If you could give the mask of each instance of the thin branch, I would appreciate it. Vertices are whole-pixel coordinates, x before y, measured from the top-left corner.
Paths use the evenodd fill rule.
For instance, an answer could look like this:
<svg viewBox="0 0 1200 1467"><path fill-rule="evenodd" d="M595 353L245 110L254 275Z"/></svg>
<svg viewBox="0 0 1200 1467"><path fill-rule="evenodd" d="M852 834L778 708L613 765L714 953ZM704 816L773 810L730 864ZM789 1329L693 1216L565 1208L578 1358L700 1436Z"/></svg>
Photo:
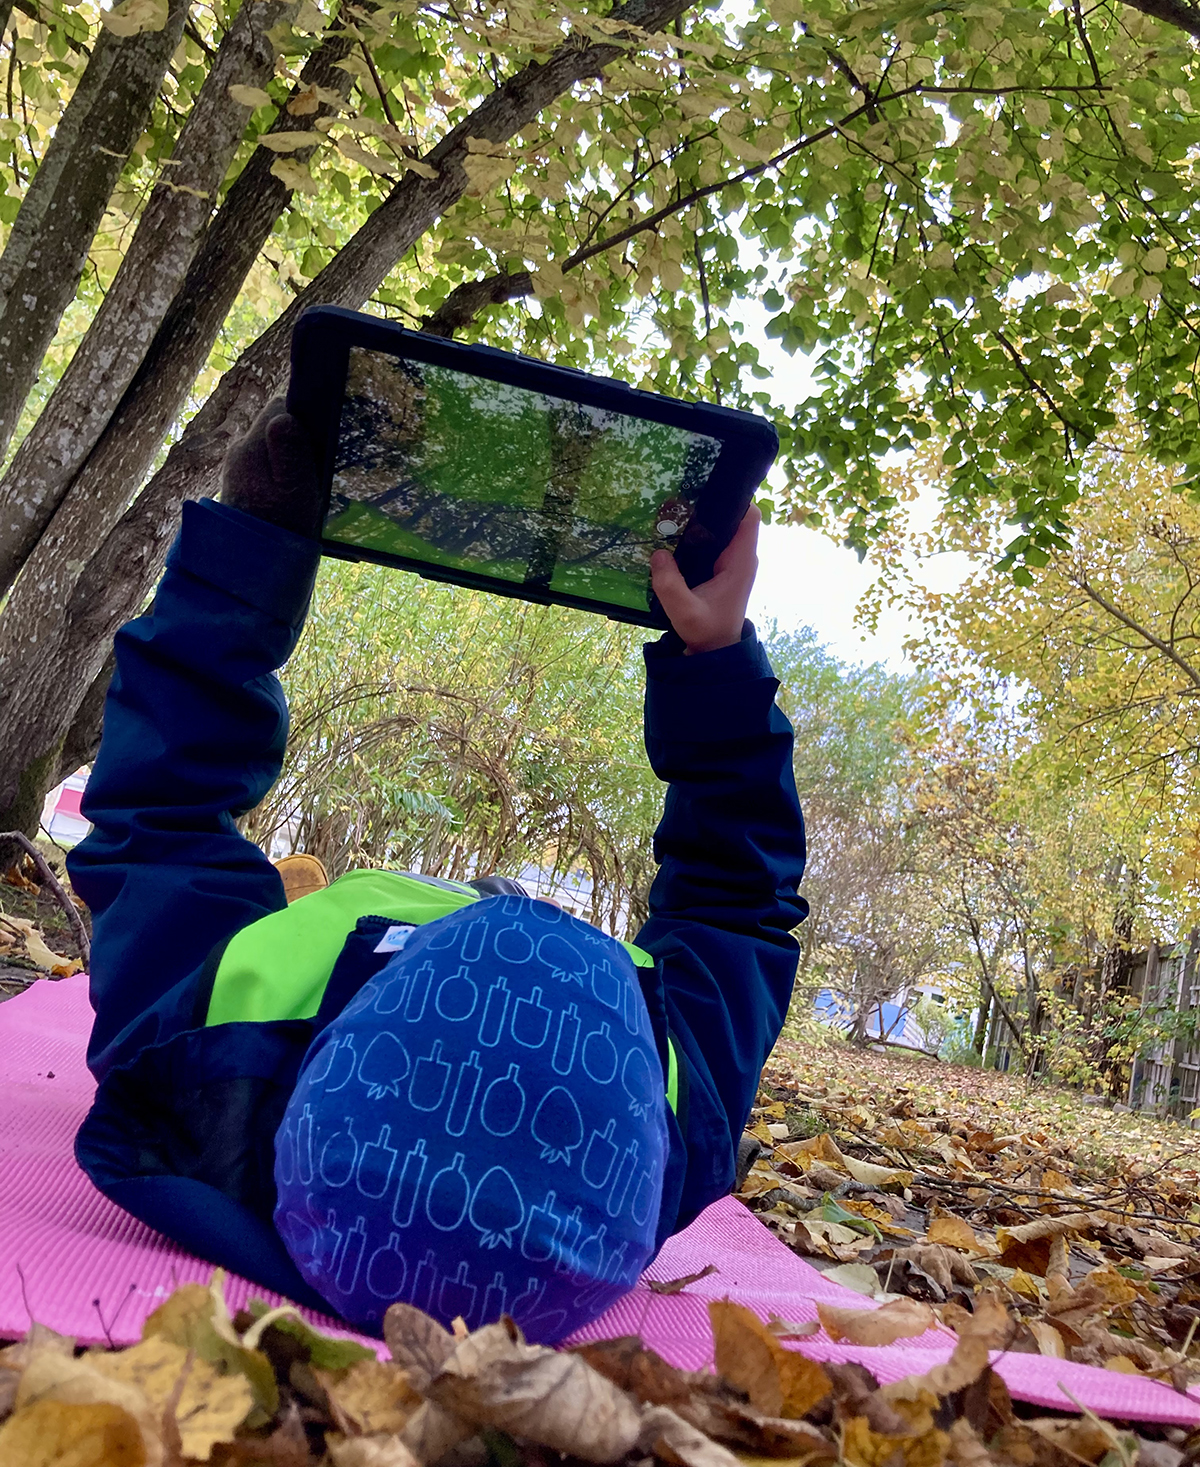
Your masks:
<svg viewBox="0 0 1200 1467"><path fill-rule="evenodd" d="M54 874L35 844L19 831L0 832L0 843L11 841L21 846L34 863L42 877L66 913L78 946L85 968L90 967L90 943L79 912Z"/></svg>
<svg viewBox="0 0 1200 1467"><path fill-rule="evenodd" d="M1072 580L1085 594L1110 615L1141 637L1179 667L1195 688L1200 689L1200 673L1169 644L1141 625L1095 589L1086 578L1071 576Z"/></svg>

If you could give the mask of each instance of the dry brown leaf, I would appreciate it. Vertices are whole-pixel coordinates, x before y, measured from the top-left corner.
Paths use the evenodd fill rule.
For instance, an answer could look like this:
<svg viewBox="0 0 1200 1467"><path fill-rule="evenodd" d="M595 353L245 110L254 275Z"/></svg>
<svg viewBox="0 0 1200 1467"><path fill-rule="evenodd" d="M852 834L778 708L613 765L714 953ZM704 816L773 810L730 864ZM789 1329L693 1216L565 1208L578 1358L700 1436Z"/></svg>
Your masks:
<svg viewBox="0 0 1200 1467"><path fill-rule="evenodd" d="M1104 1214L1094 1212L1042 1217L1030 1223L1010 1228L997 1229L997 1243L1000 1249L999 1263L1044 1277L1049 1266L1051 1254L1051 1240L1072 1233L1085 1233L1104 1229L1107 1220Z"/></svg>
<svg viewBox="0 0 1200 1467"><path fill-rule="evenodd" d="M393 1359L406 1373L414 1389L421 1391L438 1372L455 1348L454 1337L438 1323L414 1306L404 1303L395 1303L389 1307L384 1316L384 1338Z"/></svg>
<svg viewBox="0 0 1200 1467"><path fill-rule="evenodd" d="M962 1467L991 1467L992 1459L987 1449L977 1433L965 1417L961 1417L950 1426L948 1459Z"/></svg>
<svg viewBox="0 0 1200 1467"><path fill-rule="evenodd" d="M737 1458L726 1448L720 1445L667 1407L654 1406L644 1410L638 1446L674 1467L737 1467Z"/></svg>
<svg viewBox="0 0 1200 1467"><path fill-rule="evenodd" d="M960 1320L955 1348L949 1360L934 1367L925 1376L917 1378L938 1398L953 1394L978 1380L989 1365L989 1351L1006 1348L1013 1334L1013 1323L1002 1303L990 1293L983 1293L977 1297L974 1312Z"/></svg>
<svg viewBox="0 0 1200 1467"><path fill-rule="evenodd" d="M709 1314L714 1336L714 1358L718 1374L748 1396L755 1410L768 1417L801 1418L831 1391L831 1380L821 1365L794 1351L786 1350L752 1310L731 1301L709 1301Z"/></svg>
<svg viewBox="0 0 1200 1467"><path fill-rule="evenodd" d="M419 1467L418 1460L397 1435L374 1435L348 1438L332 1435L326 1438L326 1445L333 1467Z"/></svg>
<svg viewBox="0 0 1200 1467"><path fill-rule="evenodd" d="M394 1435L404 1428L421 1404L422 1398L412 1387L405 1372L394 1364L376 1360L362 1360L344 1372L316 1370L315 1374L330 1400L342 1417L347 1418L356 1432L364 1436L380 1434Z"/></svg>
<svg viewBox="0 0 1200 1467"><path fill-rule="evenodd" d="M1113 1447L1118 1435L1093 1416L1066 1420L1051 1418L1029 1422L1030 1429L1076 1461L1095 1463L1104 1458Z"/></svg>
<svg viewBox="0 0 1200 1467"><path fill-rule="evenodd" d="M43 1399L21 1409L0 1426L0 1463L5 1467L144 1467L148 1460L139 1423L119 1406L106 1402L71 1404Z"/></svg>
<svg viewBox="0 0 1200 1467"><path fill-rule="evenodd" d="M478 1427L492 1427L522 1437L537 1444L593 1462L611 1463L629 1451L640 1435L640 1412L627 1395L587 1364L580 1355L527 1344L510 1320L478 1330L457 1345L425 1392L432 1401Z"/></svg>
<svg viewBox="0 0 1200 1467"><path fill-rule="evenodd" d="M909 1261L928 1275L948 1294L952 1292L955 1283L960 1283L971 1289L979 1283L979 1277L968 1260L957 1251L944 1245L931 1243L917 1243L895 1250L893 1256L896 1261Z"/></svg>
<svg viewBox="0 0 1200 1467"><path fill-rule="evenodd" d="M22 1339L0 1349L0 1363L17 1370L24 1369L33 1355L44 1351L70 1358L74 1356L76 1342L73 1337L64 1336L35 1321Z"/></svg>
<svg viewBox="0 0 1200 1467"><path fill-rule="evenodd" d="M1039 1353L1044 1356L1066 1359L1068 1354L1062 1334L1051 1324L1044 1321L1030 1320L1027 1325L1037 1344Z"/></svg>
<svg viewBox="0 0 1200 1467"><path fill-rule="evenodd" d="M426 1401L414 1414L400 1434L401 1443L422 1463L437 1462L454 1448L476 1434L475 1426L433 1402Z"/></svg>
<svg viewBox="0 0 1200 1467"><path fill-rule="evenodd" d="M867 1346L890 1345L899 1339L917 1336L936 1326L936 1319L929 1306L912 1299L903 1298L893 1300L875 1309L856 1309L817 1303L817 1310L822 1325L830 1339L836 1342L846 1340L853 1344Z"/></svg>
<svg viewBox="0 0 1200 1467"><path fill-rule="evenodd" d="M666 1281L649 1280L648 1285L651 1292L662 1295L671 1295L678 1294L689 1285L720 1272L715 1264L709 1264L697 1272L678 1278Z"/></svg>

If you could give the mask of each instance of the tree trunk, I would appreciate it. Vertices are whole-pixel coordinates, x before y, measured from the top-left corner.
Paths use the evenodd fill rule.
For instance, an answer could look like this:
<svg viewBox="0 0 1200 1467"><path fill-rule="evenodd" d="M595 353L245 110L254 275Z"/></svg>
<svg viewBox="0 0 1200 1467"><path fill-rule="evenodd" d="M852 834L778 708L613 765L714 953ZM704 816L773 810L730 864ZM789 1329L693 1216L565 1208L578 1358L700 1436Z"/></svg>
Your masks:
<svg viewBox="0 0 1200 1467"><path fill-rule="evenodd" d="M61 318L75 296L91 243L134 143L144 130L171 56L181 39L189 0L171 0L164 29L121 38L102 28L83 74L55 130L54 136L21 204L0 263L0 457L5 451ZM0 542L8 538L12 510L0 507Z"/></svg>
<svg viewBox="0 0 1200 1467"><path fill-rule="evenodd" d="M981 985L980 1002L972 1043L972 1047L975 1053L981 1057L985 1054L986 1039L992 1006L992 999L990 990L986 985Z"/></svg>
<svg viewBox="0 0 1200 1467"><path fill-rule="evenodd" d="M111 512L127 501L135 463L152 459L171 420L158 429L168 394L158 383L169 362L156 343L99 445L63 501L12 591L0 619L0 828L25 829L36 819L35 796L46 789L76 711L105 658L112 635L144 603L176 529L180 502L214 490L225 450L285 382L291 330L302 308L323 302L355 307L374 292L407 251L465 191L468 138L505 143L576 82L594 75L626 50L620 42L583 43L571 36L543 62L530 64L495 90L423 160L438 172L430 179L411 171L295 303L247 349L222 380L133 505L112 525ZM197 271L220 263L208 236L159 336L189 313L209 309ZM689 0L628 0L611 18L656 31L688 8ZM159 414L153 427L130 411L130 398L140 391Z"/></svg>
<svg viewBox="0 0 1200 1467"><path fill-rule="evenodd" d="M257 0L243 5L224 38L113 281L82 342L0 484L0 597L8 590L137 372L183 281L253 109L233 101L228 88L236 83L261 86L273 73L275 50L264 33L293 10L297 0Z"/></svg>

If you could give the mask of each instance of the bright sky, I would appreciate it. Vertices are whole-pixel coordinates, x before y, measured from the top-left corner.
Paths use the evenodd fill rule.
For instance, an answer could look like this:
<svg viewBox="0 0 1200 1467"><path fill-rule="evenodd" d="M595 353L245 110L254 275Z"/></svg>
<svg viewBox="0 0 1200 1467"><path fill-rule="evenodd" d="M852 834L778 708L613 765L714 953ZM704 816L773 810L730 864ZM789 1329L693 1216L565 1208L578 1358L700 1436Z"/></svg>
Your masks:
<svg viewBox="0 0 1200 1467"><path fill-rule="evenodd" d="M901 646L912 631L907 617L894 613L882 620L877 632L870 635L854 624L857 604L879 574L879 566L869 558L861 564L854 552L813 529L783 524L764 527L760 535L760 567L749 614L759 623L775 619L783 630L810 625L828 650L845 662L864 663L883 662L896 671L911 670ZM766 312L752 307L746 317L747 334L754 339L764 363L772 367L784 383L783 400L800 400L814 390L806 359L788 356L765 332ZM943 556L923 570L923 579L940 590L951 590L966 572L966 557Z"/></svg>

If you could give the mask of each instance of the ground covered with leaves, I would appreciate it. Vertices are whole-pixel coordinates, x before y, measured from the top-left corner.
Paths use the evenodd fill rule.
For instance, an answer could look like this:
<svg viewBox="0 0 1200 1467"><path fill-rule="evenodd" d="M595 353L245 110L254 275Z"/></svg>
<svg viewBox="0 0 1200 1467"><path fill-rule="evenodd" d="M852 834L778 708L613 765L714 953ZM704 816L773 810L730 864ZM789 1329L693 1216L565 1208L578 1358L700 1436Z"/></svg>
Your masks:
<svg viewBox="0 0 1200 1467"><path fill-rule="evenodd" d="M1008 1347L1153 1377L1180 1388L1200 1376L1200 1133L1179 1125L1112 1111L1070 1091L1032 1084L992 1072L862 1051L838 1044L796 1046L783 1043L772 1058L751 1123L761 1150L740 1190L743 1198L778 1236L834 1279L885 1305L874 1328L881 1329L889 1309L901 1315L914 1301L925 1308L926 1323L950 1307L971 1308L981 1289L995 1290L1018 1326Z"/></svg>
<svg viewBox="0 0 1200 1467"><path fill-rule="evenodd" d="M738 1303L713 1301L714 1370L681 1372L630 1337L559 1352L526 1343L511 1320L451 1333L410 1306L394 1305L386 1320L387 1361L353 1341L322 1336L290 1310L257 1305L231 1318L220 1283L184 1285L147 1320L141 1342L125 1350L84 1349L40 1327L0 1352L0 1467L178 1467L272 1463L280 1467L547 1467L585 1462L640 1467L765 1467L772 1462L821 1467L1200 1467L1200 1433L1047 1411L1013 1402L988 1363L989 1349L1030 1351L1154 1377L1179 1390L1200 1376L1200 1224L1194 1132L1084 1104L1079 1097L996 1075L828 1046L781 1045L769 1068L752 1123L761 1148L741 1195L774 1232L823 1271L864 1294L862 1310L819 1306L820 1325L830 1337L869 1347L919 1335L936 1320L957 1336L953 1356L930 1371L882 1387L866 1367L810 1361L802 1340L818 1326L762 1321Z"/></svg>
<svg viewBox="0 0 1200 1467"><path fill-rule="evenodd" d="M23 859L0 874L0 1001L13 996L38 978L67 976L84 968L77 930L64 908L62 898L53 891L31 859ZM73 900L65 871L62 852L45 845L42 856L61 885L67 900ZM87 913L77 902L78 920L86 929Z"/></svg>
<svg viewBox="0 0 1200 1467"><path fill-rule="evenodd" d="M255 1308L230 1318L218 1275L211 1286L184 1285L148 1318L140 1343L121 1351L78 1351L72 1341L39 1327L0 1354L0 1462L5 1467L176 1467L268 1463L283 1467L507 1467L586 1463L647 1467L765 1467L769 1462L858 1467L1078 1467L1196 1467L1200 1441L1173 1430L1146 1435L1094 1417L1019 1413L989 1363L989 1350L1008 1348L1021 1327L995 1287L975 1295L973 1311L952 1302L940 1312L958 1336L952 1357L927 1372L882 1387L863 1365L820 1364L781 1344L780 1334L738 1303L710 1301L715 1370L678 1371L632 1336L560 1351L529 1344L509 1318L468 1333L460 1323L452 1333L410 1305L392 1305L385 1320L390 1361L355 1343L321 1336L288 1309ZM882 1311L832 1310L846 1331Z"/></svg>

